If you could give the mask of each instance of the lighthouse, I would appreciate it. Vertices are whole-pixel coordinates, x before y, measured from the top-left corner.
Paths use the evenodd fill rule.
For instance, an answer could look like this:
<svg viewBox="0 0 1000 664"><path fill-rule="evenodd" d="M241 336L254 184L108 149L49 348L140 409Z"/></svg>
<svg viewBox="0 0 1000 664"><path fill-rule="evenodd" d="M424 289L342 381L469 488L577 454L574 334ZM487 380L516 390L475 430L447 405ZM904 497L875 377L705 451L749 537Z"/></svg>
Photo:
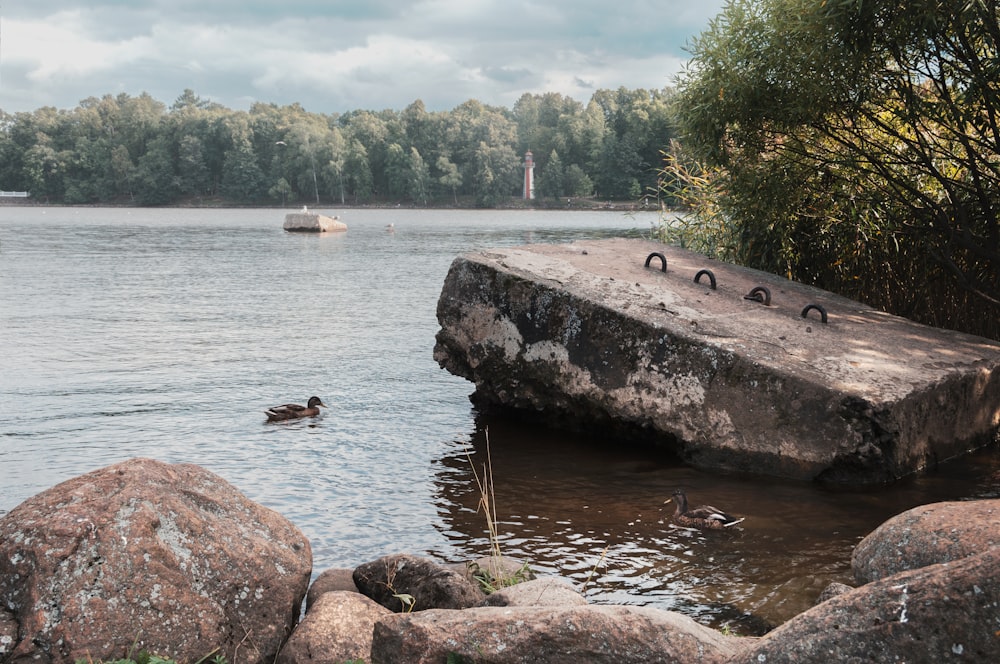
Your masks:
<svg viewBox="0 0 1000 664"><path fill-rule="evenodd" d="M530 150L525 153L525 160L523 165L525 170L524 176L523 193L523 200L531 200L535 197L534 193L533 170L534 168L533 155Z"/></svg>

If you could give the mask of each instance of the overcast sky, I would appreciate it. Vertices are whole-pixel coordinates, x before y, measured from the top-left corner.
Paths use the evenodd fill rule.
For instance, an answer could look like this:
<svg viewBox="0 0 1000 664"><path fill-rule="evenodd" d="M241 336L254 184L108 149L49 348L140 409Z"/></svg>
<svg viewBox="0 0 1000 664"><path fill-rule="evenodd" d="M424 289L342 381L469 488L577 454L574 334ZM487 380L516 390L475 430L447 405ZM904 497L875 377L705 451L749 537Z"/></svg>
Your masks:
<svg viewBox="0 0 1000 664"><path fill-rule="evenodd" d="M683 47L720 11L725 0L91 0L0 0L0 109L10 113L47 107L74 108L86 97L125 93L134 96L146 92L169 106L186 88L233 110L246 110L255 101L284 105L299 102L306 110L321 113L404 108L419 98L430 111L450 110L470 98L510 108L523 93L558 92L586 102L597 89L619 87L657 89L670 84L689 56Z"/></svg>

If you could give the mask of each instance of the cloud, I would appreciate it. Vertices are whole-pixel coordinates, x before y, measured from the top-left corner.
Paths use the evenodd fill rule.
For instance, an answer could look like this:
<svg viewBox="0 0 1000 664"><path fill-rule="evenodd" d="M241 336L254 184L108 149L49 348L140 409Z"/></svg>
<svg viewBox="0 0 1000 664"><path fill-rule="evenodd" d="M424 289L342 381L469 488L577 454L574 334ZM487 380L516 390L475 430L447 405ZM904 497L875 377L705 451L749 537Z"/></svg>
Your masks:
<svg viewBox="0 0 1000 664"><path fill-rule="evenodd" d="M71 109L85 97L124 92L134 95L146 92L169 104L186 88L232 108L245 108L255 101L282 104L299 102L309 110L328 113L360 109L402 109L419 97L430 110L448 110L473 97L487 104L511 106L522 93L560 92L586 101L596 88L658 88L669 84L686 59L683 47L721 7L723 0L707 0L693 5L686 0L622 0L610 6L603 0L429 0L307 1L101 0L83 7L68 0L7 0L0 25L0 107L10 113L49 105Z"/></svg>

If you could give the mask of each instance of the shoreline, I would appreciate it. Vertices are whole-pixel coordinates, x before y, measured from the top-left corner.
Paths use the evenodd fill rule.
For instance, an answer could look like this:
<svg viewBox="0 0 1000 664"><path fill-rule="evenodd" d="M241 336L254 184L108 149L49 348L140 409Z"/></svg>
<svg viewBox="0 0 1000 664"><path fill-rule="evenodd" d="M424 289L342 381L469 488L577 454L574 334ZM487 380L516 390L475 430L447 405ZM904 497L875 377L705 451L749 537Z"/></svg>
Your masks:
<svg viewBox="0 0 1000 664"><path fill-rule="evenodd" d="M597 211L681 213L679 209L650 205L629 201L596 201L588 199L575 199L568 203L561 201L544 202L535 200L530 202L518 200L502 206L492 207L481 207L473 205L424 205L383 202L361 204L333 203L306 204L310 209L319 210L392 209L431 210L459 210L482 211L490 210L523 211L543 210L548 211ZM217 199L192 200L169 205L146 206L128 202L111 202L75 204L43 202L36 199L0 199L0 207L114 208L153 209L266 209L296 211L301 209L301 203L288 203L284 205L243 205Z"/></svg>

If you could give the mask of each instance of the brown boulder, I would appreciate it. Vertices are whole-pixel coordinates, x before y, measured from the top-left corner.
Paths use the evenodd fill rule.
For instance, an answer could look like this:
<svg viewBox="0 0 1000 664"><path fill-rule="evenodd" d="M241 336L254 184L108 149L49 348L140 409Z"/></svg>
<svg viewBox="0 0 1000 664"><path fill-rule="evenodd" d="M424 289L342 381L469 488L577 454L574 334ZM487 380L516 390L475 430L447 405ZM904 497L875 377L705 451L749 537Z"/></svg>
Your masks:
<svg viewBox="0 0 1000 664"><path fill-rule="evenodd" d="M837 582L830 582L820 594L815 603L819 604L832 598L853 590L854 588L845 584Z"/></svg>
<svg viewBox="0 0 1000 664"><path fill-rule="evenodd" d="M136 458L71 479L25 501L0 520L0 623L10 618L18 623L18 638L0 657L5 663L68 663L80 659L116 659L132 646L185 661L194 661L214 651L242 664L271 662L294 625L311 574L311 551L308 539L281 515L252 502L217 475L191 464L171 464Z"/></svg>
<svg viewBox="0 0 1000 664"><path fill-rule="evenodd" d="M462 573L424 558L403 554L397 554L384 557L357 567L353 574L354 583L362 593L394 612L407 611L422 611L428 609L462 609L479 605L486 595ZM406 596L412 597L412 605L405 605L402 599Z"/></svg>
<svg viewBox="0 0 1000 664"><path fill-rule="evenodd" d="M543 577L504 588L488 595L483 603L484 606L502 607L507 606L533 606L558 607L587 605L587 601L580 593L575 590L570 582L558 577Z"/></svg>
<svg viewBox="0 0 1000 664"><path fill-rule="evenodd" d="M320 596L303 621L297 627L281 651L275 664L339 664L346 661L368 660L370 656L373 628L376 620L392 612L356 591L329 591Z"/></svg>
<svg viewBox="0 0 1000 664"><path fill-rule="evenodd" d="M682 615L646 607L606 606L592 605L560 608L524 607L484 607L458 611L436 610L388 616L376 622L371 655L371 664L436 664L451 659L498 664L512 663L593 664L631 662L678 662L693 663L722 662L737 653L742 641L734 637L727 637Z"/></svg>
<svg viewBox="0 0 1000 664"><path fill-rule="evenodd" d="M857 582L863 584L890 576L899 572L943 562L958 560L966 556L980 553L1000 543L1000 499L988 500L936 503L917 507L891 518L862 540L855 549L852 558L852 568Z"/></svg>
<svg viewBox="0 0 1000 664"><path fill-rule="evenodd" d="M905 572L874 582L835 597L797 616L765 636L730 661L735 663L800 664L839 662L906 662L913 664L949 661L1000 662L1000 638L997 619L1000 602L1000 577L995 573L1000 566L1000 547L994 547L981 554Z"/></svg>
<svg viewBox="0 0 1000 664"><path fill-rule="evenodd" d="M325 571L318 576L309 587L306 598L306 611L308 612L324 593L335 591L344 591L359 592L353 580L353 570L349 569L333 568Z"/></svg>

